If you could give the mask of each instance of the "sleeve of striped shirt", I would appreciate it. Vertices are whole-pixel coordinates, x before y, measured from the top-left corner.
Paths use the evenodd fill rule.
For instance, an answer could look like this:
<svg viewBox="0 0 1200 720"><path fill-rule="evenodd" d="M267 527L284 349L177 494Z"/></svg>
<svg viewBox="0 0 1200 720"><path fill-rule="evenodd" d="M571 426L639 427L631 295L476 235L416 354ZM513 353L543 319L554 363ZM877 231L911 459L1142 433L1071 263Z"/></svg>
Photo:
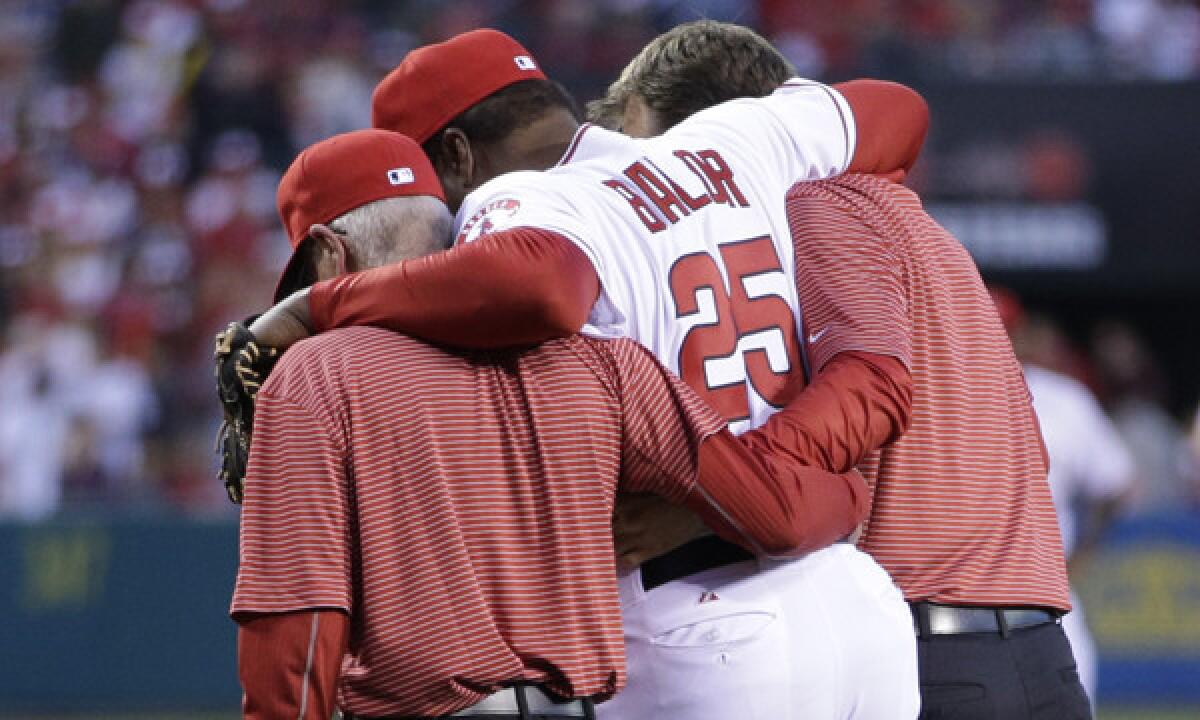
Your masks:
<svg viewBox="0 0 1200 720"><path fill-rule="evenodd" d="M829 192L799 185L787 194L786 207L796 255L797 288L804 315L807 345L814 371L820 371L838 352L857 351L894 356L910 369L912 352L911 327L900 245Z"/></svg>
<svg viewBox="0 0 1200 720"><path fill-rule="evenodd" d="M306 363L314 359L304 353L304 345L298 345L284 357L259 395L242 507L239 568L231 611L236 619L242 613L276 613L318 608L334 608L352 612L352 552L351 502L345 465L344 439L339 436L341 426L304 393Z"/></svg>
<svg viewBox="0 0 1200 720"><path fill-rule="evenodd" d="M652 492L676 504L683 502L693 488L697 479L699 447L705 439L723 429L726 423L684 383L663 366L642 346L630 340L620 339L611 342L610 347L616 360L623 420L621 490L629 492Z"/></svg>

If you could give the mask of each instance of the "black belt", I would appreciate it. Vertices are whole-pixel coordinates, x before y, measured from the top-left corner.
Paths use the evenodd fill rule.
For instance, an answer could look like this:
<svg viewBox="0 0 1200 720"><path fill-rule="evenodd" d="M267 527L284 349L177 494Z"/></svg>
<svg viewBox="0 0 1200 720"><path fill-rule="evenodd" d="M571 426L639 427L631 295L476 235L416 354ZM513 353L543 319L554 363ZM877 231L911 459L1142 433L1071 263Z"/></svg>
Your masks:
<svg viewBox="0 0 1200 720"><path fill-rule="evenodd" d="M710 535L693 540L667 553L643 563L640 567L643 589L648 591L672 581L710 569L754 559L754 555L737 545L726 541L714 535Z"/></svg>
<svg viewBox="0 0 1200 720"><path fill-rule="evenodd" d="M463 717L484 720L541 720L545 718L595 720L594 702L589 698L562 700L535 685L516 685L502 689L467 708L451 714L437 717L413 716L378 718L370 718L345 712L341 713L343 720L438 720Z"/></svg>
<svg viewBox="0 0 1200 720"><path fill-rule="evenodd" d="M1058 612L1041 608L1004 608L943 605L921 601L910 604L916 633L920 637L969 633L998 633L1006 637L1011 630L1034 627L1050 623L1058 623L1061 616Z"/></svg>

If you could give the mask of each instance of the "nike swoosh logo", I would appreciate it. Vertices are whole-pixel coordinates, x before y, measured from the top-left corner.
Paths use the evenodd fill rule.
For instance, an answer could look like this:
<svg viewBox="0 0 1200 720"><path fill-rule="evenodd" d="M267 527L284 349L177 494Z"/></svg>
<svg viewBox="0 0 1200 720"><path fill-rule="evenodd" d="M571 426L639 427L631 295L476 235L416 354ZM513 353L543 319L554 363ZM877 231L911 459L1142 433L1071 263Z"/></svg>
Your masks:
<svg viewBox="0 0 1200 720"><path fill-rule="evenodd" d="M813 344L820 340L826 333L830 329L827 327L816 333L812 333L808 335L808 343Z"/></svg>

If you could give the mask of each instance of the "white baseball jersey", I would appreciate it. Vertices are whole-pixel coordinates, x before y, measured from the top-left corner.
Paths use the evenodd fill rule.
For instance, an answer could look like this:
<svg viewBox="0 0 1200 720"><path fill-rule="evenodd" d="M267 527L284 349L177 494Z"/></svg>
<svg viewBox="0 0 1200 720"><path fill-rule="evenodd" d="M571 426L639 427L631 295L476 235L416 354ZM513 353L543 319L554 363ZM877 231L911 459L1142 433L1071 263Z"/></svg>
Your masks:
<svg viewBox="0 0 1200 720"><path fill-rule="evenodd" d="M459 242L511 227L537 227L568 237L591 259L603 287L584 332L601 337L634 337L695 388L740 431L760 424L802 386L789 374L801 366L800 328L792 242L784 209L784 193L796 181L826 178L845 171L854 153L855 131L850 107L836 90L814 82L794 79L768 98L735 100L700 112L659 137L637 140L590 125L581 127L561 164L548 171L511 173L491 180L466 198L458 214Z"/></svg>
<svg viewBox="0 0 1200 720"><path fill-rule="evenodd" d="M836 90L797 79L767 98L732 101L699 113L657 138L637 140L585 124L558 166L546 172L521 172L498 177L468 196L458 214L459 242L507 228L532 227L556 232L572 240L593 263L603 289L583 332L603 337L629 336L644 344L730 421L734 433L758 425L802 388L801 329L792 241L785 211L785 193L796 181L826 178L846 170L854 153L855 131L850 108ZM646 720L666 716L684 720L824 718L878 720L916 717L919 704L915 640L907 605L882 568L851 545L839 544L781 564L761 559L708 570L645 592L637 571L619 576L629 678L624 690L596 709L601 720Z"/></svg>
<svg viewBox="0 0 1200 720"><path fill-rule="evenodd" d="M1070 556L1077 536L1074 503L1081 498L1092 500L1114 498L1126 491L1132 484L1134 472L1133 460L1120 435L1095 397L1085 386L1072 378L1037 366L1025 365L1025 374L1050 461L1048 479L1060 525L1066 554Z"/></svg>

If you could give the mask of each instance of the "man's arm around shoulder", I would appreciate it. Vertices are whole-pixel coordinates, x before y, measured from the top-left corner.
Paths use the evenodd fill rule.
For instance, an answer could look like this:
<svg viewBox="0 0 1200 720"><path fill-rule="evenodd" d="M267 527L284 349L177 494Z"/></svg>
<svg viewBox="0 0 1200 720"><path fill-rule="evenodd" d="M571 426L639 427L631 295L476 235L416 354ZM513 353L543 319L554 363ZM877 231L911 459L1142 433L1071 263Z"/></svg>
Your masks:
<svg viewBox="0 0 1200 720"><path fill-rule="evenodd" d="M582 328L600 292L599 277L590 260L576 245L562 235L542 229L523 227L500 231L448 251L343 276L318 283L291 296L260 318L250 329L262 344L282 349L311 334L354 325L375 325L433 342L461 348L500 348L532 344L572 334Z"/></svg>
<svg viewBox="0 0 1200 720"><path fill-rule="evenodd" d="M749 449L749 445L727 431L725 422L681 380L673 375L642 347L625 339L611 342L620 368L623 411L622 490L655 493L676 504L685 504L718 534L760 555L783 556L799 554L823 547L850 534L865 517L870 503L866 485L858 471L835 473L804 465L801 455L784 446L766 447L759 455Z"/></svg>

